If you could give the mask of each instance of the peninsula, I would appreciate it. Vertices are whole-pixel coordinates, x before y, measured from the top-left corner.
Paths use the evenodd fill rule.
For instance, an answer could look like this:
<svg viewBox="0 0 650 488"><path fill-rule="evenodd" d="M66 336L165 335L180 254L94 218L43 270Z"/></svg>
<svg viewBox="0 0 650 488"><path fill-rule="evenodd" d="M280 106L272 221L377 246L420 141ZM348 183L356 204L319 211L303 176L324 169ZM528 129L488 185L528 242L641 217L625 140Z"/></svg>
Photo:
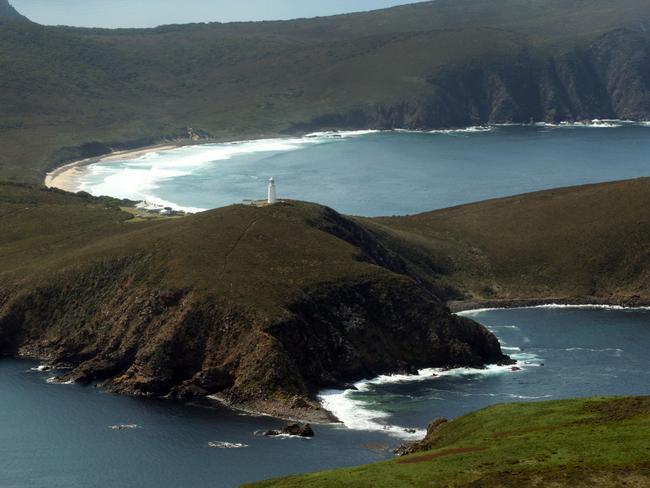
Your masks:
<svg viewBox="0 0 650 488"><path fill-rule="evenodd" d="M0 185L0 205L3 227L0 248L11 260L3 260L0 270L0 352L37 357L74 368L62 379L80 382L104 381L109 389L122 393L190 398L212 396L228 404L282 417L326 421L330 418L313 399L317 389L336 386L383 373L407 372L427 366L473 366L508 361L494 336L476 322L450 314L446 302L469 301L475 306L550 302L632 304L649 304L647 247L650 242L650 225L645 211L650 203L650 179L636 180L549 191L485 202L409 217L369 219L345 217L326 207L291 201L264 207L237 205L175 220L131 223L132 215L119 209L120 202L14 184Z"/></svg>
<svg viewBox="0 0 650 488"><path fill-rule="evenodd" d="M273 205L235 205L177 218L138 219L129 201L52 188L76 189L70 169L145 148L298 135L328 129L436 129L488 124L558 123L597 119L650 120L650 11L647 0L435 0L370 12L292 21L171 25L150 29L93 29L38 25L21 15L5 0L0 4L0 355L36 359L58 368L57 382L94 384L119 394L222 404L279 418L324 423L338 420L316 400L323 388L348 388L352 382L385 374L411 374L421 369L512 365L494 333L454 311L484 307L513 307L548 303L650 306L650 179L646 178L530 193L414 215L374 218L345 215L317 203L268 198ZM451 422L435 422L423 442L404 449L410 456L375 466L268 482L267 486L330 486L342 481L357 487L429 482L431 469L462 486L521 486L522 482L577 486L576 479L606 485L614 478L642 486L649 480L645 439L650 411L645 397L495 407ZM540 469L521 473L520 454Z"/></svg>

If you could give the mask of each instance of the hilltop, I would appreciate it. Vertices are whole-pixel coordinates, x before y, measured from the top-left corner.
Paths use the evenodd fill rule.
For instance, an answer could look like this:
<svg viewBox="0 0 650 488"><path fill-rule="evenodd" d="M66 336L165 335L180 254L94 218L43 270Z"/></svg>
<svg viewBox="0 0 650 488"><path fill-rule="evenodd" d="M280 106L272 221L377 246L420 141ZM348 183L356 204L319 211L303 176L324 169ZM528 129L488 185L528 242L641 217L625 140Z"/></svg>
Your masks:
<svg viewBox="0 0 650 488"><path fill-rule="evenodd" d="M148 29L107 30L44 26L0 18L0 180L41 183L46 170L62 162L106 153L113 149L146 145L167 140L233 140L334 128L399 128L422 129L490 123L573 120L600 118L650 119L649 77L646 69L650 62L650 10L645 0L536 0L441 0L370 12L294 21L177 25Z"/></svg>
<svg viewBox="0 0 650 488"><path fill-rule="evenodd" d="M314 400L316 390L386 373L409 372L422 367L471 366L507 361L496 338L482 326L470 320L451 315L436 291L409 272L400 256L386 249L364 226L325 207L296 201L264 207L237 205L182 218L142 223L123 210L124 202L31 187L0 184L0 254L5 257L0 264L0 353L33 357L73 368L61 379L84 383L101 382L111 391L135 395L191 399L214 395L227 404L283 417L322 421L332 419Z"/></svg>
<svg viewBox="0 0 650 488"><path fill-rule="evenodd" d="M473 487L491 488L532 486L575 487L649 486L650 470L646 438L650 431L650 399L646 397L625 398L601 398L522 404L499 405L482 410L430 429L430 435L416 447L416 453L383 463L293 477L251 485L261 487L328 487L332 486L389 487L452 486L456 488Z"/></svg>
<svg viewBox="0 0 650 488"><path fill-rule="evenodd" d="M650 304L650 257L647 251L650 240L650 221L646 210L650 204L650 178L543 191L483 202L407 217L372 219L374 228L390 246L398 252L403 249L410 261L421 267L428 266L436 276L434 283L447 291L447 299L461 302L456 306L506 306L552 302L571 303L603 303L627 305Z"/></svg>

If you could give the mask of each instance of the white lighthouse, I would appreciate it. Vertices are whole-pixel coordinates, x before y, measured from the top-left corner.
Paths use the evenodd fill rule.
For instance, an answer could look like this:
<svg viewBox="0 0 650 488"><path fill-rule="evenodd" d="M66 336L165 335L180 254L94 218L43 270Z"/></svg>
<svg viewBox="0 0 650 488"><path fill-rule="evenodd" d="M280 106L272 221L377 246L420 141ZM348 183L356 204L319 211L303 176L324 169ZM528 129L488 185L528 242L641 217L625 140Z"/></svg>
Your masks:
<svg viewBox="0 0 650 488"><path fill-rule="evenodd" d="M277 201L277 195L276 190L275 181L273 177L271 177L269 181L268 190L268 204L272 205L273 203L274 205Z"/></svg>

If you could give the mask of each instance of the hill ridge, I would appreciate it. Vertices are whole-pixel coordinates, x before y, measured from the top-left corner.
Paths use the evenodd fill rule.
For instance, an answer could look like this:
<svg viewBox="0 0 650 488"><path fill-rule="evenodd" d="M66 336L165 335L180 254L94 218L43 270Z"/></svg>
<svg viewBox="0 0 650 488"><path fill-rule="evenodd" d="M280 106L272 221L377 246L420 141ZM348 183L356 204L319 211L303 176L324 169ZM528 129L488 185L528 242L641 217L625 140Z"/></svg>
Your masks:
<svg viewBox="0 0 650 488"><path fill-rule="evenodd" d="M28 19L18 12L9 2L9 0L0 0L0 19L6 18L9 19L15 19L26 20Z"/></svg>

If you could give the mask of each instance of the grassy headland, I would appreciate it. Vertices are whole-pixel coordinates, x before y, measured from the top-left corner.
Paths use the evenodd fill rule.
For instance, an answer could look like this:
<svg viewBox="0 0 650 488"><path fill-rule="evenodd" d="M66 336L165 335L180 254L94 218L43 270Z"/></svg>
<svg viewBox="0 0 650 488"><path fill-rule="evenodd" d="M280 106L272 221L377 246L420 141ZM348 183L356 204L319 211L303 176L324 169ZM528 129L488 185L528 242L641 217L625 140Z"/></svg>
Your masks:
<svg viewBox="0 0 650 488"><path fill-rule="evenodd" d="M364 220L397 252L402 252L419 268L429 267L437 276L435 283L447 292L448 300L460 300L482 304L505 305L541 301L604 303L635 305L650 303L650 218L647 209L650 204L650 178L551 190L476 203L413 216Z"/></svg>
<svg viewBox="0 0 650 488"><path fill-rule="evenodd" d="M439 296L406 270L402 257L388 250L363 226L327 208L307 203L289 202L263 207L237 205L178 219L135 223L132 215L119 208L125 203L12 184L0 185L0 254L5 257L0 264L0 353L30 355L74 366L68 378L79 382L106 381L111 390L124 393L189 398L217 394L226 402L286 417L320 420L329 418L311 398L316 389L385 373L429 366L478 365L505 360L496 338L479 324L449 314Z"/></svg>
<svg viewBox="0 0 650 488"><path fill-rule="evenodd" d="M644 487L650 484L650 446L647 439L650 434L650 397L632 397L628 398L601 398L494 406L449 422L432 431L418 447L420 452L377 464L275 480L248 486L267 487L330 487L334 486L375 487L420 487L424 486L461 488L522 487Z"/></svg>
<svg viewBox="0 0 650 488"><path fill-rule="evenodd" d="M177 25L148 29L105 30L42 26L17 18L5 0L1 0L0 19L0 180L40 183L48 169L62 162L165 141L202 139L231 140L332 128L428 128L504 122L554 121L613 117L639 119L650 118L647 66L650 58L650 10L644 0L563 0L436 1L359 14L279 22Z"/></svg>
<svg viewBox="0 0 650 488"><path fill-rule="evenodd" d="M293 201L266 207L236 205L179 219L139 223L120 208L125 203L12 184L0 184L0 254L6 257L0 264L0 352L38 356L75 366L69 378L79 381L105 380L112 390L125 393L188 398L218 393L224 401L283 416L322 419L327 417L312 400L314 390L384 373L430 366L475 365L504 360L495 337L474 322L450 315L444 302L454 300L510 305L528 301L594 302L639 304L649 302L648 265L650 179L634 180L533 193L407 217L370 219L345 217L326 207Z"/></svg>

